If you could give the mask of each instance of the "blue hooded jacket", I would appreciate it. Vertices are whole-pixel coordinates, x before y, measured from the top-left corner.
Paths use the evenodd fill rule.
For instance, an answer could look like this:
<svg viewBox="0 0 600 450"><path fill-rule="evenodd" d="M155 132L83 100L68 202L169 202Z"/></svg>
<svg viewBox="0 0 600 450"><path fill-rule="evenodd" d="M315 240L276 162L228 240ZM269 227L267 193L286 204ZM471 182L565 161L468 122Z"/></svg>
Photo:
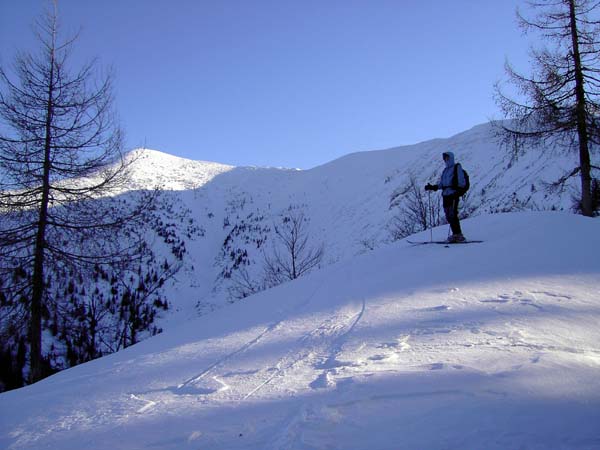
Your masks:
<svg viewBox="0 0 600 450"><path fill-rule="evenodd" d="M438 184L438 188L442 190L442 195L447 196L455 194L457 192L452 187L454 174L455 158L453 152L446 152L442 155L446 155L449 157L445 162L446 166L441 176ZM459 163L457 173L458 181L458 186L463 187L466 185L464 174L462 168Z"/></svg>

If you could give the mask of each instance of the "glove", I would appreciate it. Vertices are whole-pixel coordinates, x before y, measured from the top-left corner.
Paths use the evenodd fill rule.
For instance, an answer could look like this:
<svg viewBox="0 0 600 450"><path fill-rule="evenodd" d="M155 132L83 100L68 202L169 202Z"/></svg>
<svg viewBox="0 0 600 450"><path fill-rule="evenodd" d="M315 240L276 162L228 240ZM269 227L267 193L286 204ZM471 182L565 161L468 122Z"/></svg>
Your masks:
<svg viewBox="0 0 600 450"><path fill-rule="evenodd" d="M428 191L436 191L438 190L438 186L437 185L433 185L428 183L425 187L425 190Z"/></svg>

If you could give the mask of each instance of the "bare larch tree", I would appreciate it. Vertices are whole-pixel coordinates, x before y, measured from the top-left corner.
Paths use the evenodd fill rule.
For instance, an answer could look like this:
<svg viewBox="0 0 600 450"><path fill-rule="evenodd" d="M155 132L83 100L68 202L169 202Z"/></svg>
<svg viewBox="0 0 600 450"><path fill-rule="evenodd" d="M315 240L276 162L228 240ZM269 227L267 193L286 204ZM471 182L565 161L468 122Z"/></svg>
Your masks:
<svg viewBox="0 0 600 450"><path fill-rule="evenodd" d="M539 0L526 2L537 13L533 19L528 19L518 12L518 20L524 30L538 32L551 47L531 50L533 72L531 76L520 75L507 62L506 69L510 80L517 88L522 101L506 94L500 86L496 86L497 101L507 118L513 119L503 125L505 135L516 142L526 140L542 144L550 140L579 153L579 164L556 183L562 183L579 173L581 181L581 193L580 210L583 215L593 216L591 163L590 154L600 142L600 125L598 115L600 111L600 24L598 17L600 3L596 0Z"/></svg>
<svg viewBox="0 0 600 450"><path fill-rule="evenodd" d="M444 223L442 216L442 209L440 196L435 196L433 202L430 195L426 196L423 191L421 184L414 173L408 173L409 180L407 184L393 194L390 200L390 209L399 207L398 213L393 217L388 225L388 230L392 240L399 240L415 233L435 227Z"/></svg>
<svg viewBox="0 0 600 450"><path fill-rule="evenodd" d="M75 265L117 264L138 256L142 247L120 239L117 231L125 222L138 216L138 211L131 211L126 215L120 214L115 203L108 200L102 205L96 199L109 196L126 183L128 164L122 153L123 144L122 133L113 110L112 75L100 75L95 60L73 72L70 57L76 38L59 42L56 2L54 9L43 16L36 24L39 51L34 54L19 54L11 67L0 68L0 212L2 219L0 226L0 296L5 304L24 305L20 318L27 323L30 360L29 381L34 382L45 376L42 349L42 318L51 294L49 287L52 273L67 272Z"/></svg>

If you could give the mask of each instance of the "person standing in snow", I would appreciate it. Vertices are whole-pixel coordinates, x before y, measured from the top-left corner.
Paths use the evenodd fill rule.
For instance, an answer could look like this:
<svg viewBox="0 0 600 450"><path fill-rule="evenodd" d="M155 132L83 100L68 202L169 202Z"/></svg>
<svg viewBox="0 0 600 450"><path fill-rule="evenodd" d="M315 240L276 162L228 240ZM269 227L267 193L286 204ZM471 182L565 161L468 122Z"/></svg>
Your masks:
<svg viewBox="0 0 600 450"><path fill-rule="evenodd" d="M465 238L462 233L458 213L458 208L460 196L457 188L464 188L466 184L464 173L460 164L455 163L454 153L450 152L444 152L443 157L446 166L442 173L440 180L437 184L427 184L424 189L428 191L442 189L443 204L446 220L450 224L452 235L448 238L448 242L464 242Z"/></svg>

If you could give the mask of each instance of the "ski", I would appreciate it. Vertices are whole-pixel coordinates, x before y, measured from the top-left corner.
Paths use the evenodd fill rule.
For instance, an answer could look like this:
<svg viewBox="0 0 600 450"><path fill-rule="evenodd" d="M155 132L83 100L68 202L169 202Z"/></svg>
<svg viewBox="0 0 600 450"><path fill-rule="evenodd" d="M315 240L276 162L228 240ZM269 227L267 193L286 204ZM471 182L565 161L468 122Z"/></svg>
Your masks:
<svg viewBox="0 0 600 450"><path fill-rule="evenodd" d="M467 240L459 242L438 241L412 241L408 240L405 242L407 242L412 245L423 245L430 244L447 245L464 244L477 243L481 243L485 241L479 240Z"/></svg>

